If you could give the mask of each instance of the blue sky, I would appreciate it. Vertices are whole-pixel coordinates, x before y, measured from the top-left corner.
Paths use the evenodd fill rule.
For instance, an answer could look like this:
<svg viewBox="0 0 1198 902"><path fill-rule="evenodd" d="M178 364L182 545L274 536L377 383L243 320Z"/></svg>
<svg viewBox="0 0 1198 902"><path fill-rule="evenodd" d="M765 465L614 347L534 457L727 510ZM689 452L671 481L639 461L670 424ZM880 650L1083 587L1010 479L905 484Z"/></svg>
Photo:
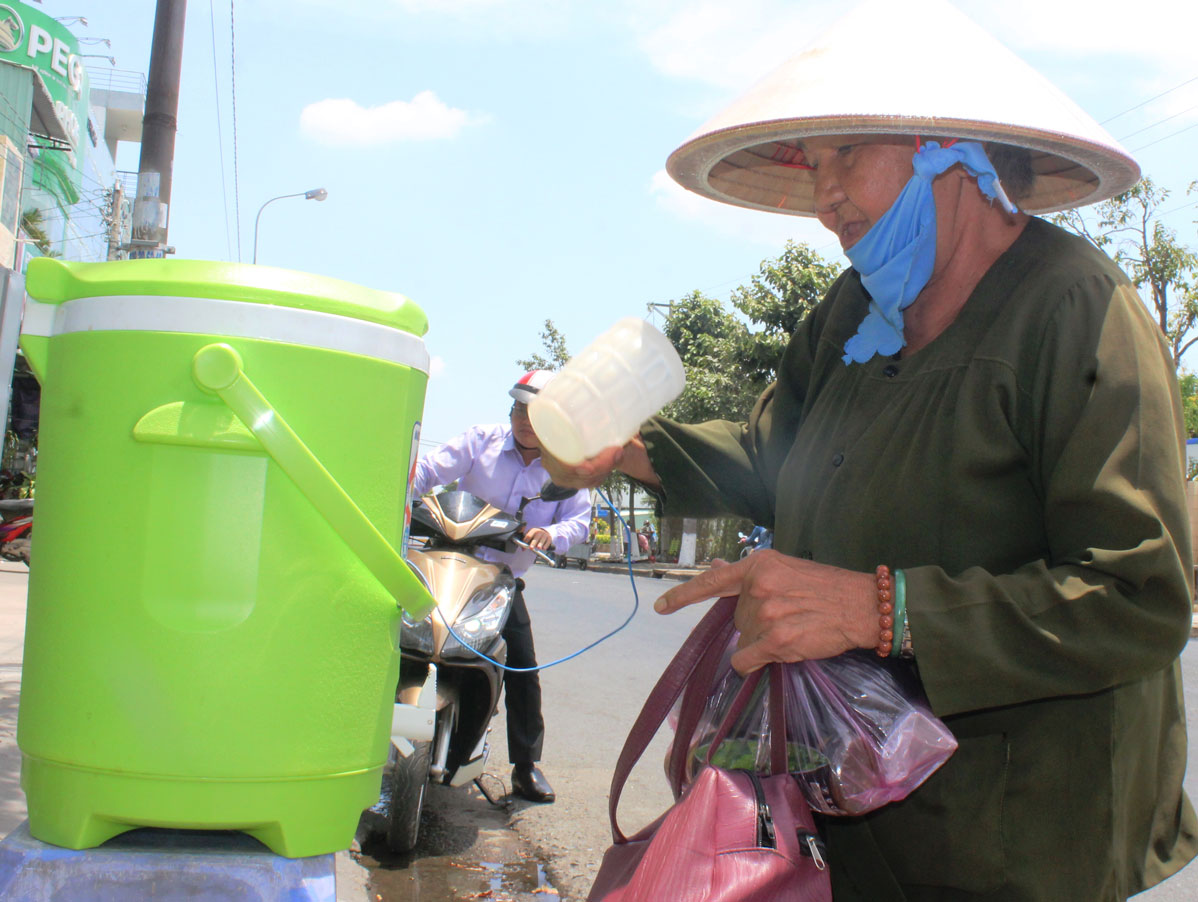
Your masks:
<svg viewBox="0 0 1198 902"><path fill-rule="evenodd" d="M792 237L840 260L837 243L812 220L733 209L684 193L664 174L665 157L700 124L794 52L845 9L842 3L782 0L240 0L235 3L236 163L234 155L229 0L189 0L169 239L183 258L238 259L236 209L240 208L240 258L250 261L255 213L268 198L324 186L327 201L281 200L262 213L258 262L328 275L405 294L427 311L433 360L422 434L428 442L442 441L473 423L503 419L518 358L541 349L538 331L552 317L575 353L616 320L698 289L723 299ZM1145 173L1172 191L1167 222L1195 247L1198 196L1185 193L1198 174L1198 60L1193 51L1198 5L1186 1L954 0L958 6L1058 85L1135 153ZM148 71L155 0L44 1L48 14L88 18L76 35L109 39L117 68ZM118 160L124 169L138 168L135 148Z"/></svg>

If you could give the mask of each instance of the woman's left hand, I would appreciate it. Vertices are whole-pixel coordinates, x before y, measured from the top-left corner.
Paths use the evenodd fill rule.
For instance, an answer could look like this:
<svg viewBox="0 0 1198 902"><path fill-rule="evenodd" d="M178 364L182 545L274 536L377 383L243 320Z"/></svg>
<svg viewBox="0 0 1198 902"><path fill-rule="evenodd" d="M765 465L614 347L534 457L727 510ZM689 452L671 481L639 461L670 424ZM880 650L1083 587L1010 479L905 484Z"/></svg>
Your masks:
<svg viewBox="0 0 1198 902"><path fill-rule="evenodd" d="M658 613L671 613L683 607L711 598L739 595L734 621L742 636L730 663L740 673L747 674L769 663L828 658L856 648L875 648L880 632L875 576L792 557L766 548L735 563L713 562L712 569L664 593L654 605Z"/></svg>

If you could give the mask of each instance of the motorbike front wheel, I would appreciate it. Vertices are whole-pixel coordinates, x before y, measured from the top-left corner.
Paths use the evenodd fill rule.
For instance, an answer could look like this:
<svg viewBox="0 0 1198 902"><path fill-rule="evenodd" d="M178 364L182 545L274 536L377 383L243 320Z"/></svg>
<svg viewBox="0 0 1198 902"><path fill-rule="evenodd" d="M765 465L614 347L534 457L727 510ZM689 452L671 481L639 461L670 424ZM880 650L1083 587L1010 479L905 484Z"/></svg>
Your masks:
<svg viewBox="0 0 1198 902"><path fill-rule="evenodd" d="M431 743L427 741L414 741L414 752L408 756L399 756L391 773L391 805L387 824L386 843L389 850L396 853L406 853L414 849L418 841L423 804L429 780L429 769L431 753Z"/></svg>

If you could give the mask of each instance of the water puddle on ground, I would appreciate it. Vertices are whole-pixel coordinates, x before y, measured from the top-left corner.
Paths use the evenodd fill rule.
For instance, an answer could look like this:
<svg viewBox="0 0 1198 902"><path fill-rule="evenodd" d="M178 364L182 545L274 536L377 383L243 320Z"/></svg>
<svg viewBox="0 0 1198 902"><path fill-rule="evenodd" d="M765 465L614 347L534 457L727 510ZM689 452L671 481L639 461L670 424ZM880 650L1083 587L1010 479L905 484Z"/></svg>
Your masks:
<svg viewBox="0 0 1198 902"><path fill-rule="evenodd" d="M450 900L487 900L491 902L555 902L561 898L557 890L549 883L543 864L530 858L504 862L472 862L436 857L418 858L404 866L397 862L387 865L374 861L364 850L360 860L372 870L368 886L371 897L379 902L446 902Z"/></svg>
<svg viewBox="0 0 1198 902"><path fill-rule="evenodd" d="M491 807L473 790L449 790L443 787L430 787L417 848L407 855L392 855L376 838L365 841L356 857L370 872L368 888L370 902L450 902L454 900L485 900L489 902L557 902L562 898L547 876L544 862L530 853L508 826L507 809Z"/></svg>

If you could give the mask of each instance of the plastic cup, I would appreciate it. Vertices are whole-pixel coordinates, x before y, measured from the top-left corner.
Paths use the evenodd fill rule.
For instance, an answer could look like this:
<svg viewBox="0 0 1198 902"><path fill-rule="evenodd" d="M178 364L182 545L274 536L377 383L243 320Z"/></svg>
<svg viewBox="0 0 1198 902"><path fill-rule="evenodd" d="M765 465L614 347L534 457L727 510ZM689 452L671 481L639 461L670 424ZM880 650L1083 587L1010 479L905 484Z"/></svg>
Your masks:
<svg viewBox="0 0 1198 902"><path fill-rule="evenodd" d="M569 362L529 405L529 419L543 448L562 462L573 466L597 454L606 447L622 445L635 435L643 421L680 395L685 385L685 370L671 342L648 322L635 317L621 319Z"/></svg>

